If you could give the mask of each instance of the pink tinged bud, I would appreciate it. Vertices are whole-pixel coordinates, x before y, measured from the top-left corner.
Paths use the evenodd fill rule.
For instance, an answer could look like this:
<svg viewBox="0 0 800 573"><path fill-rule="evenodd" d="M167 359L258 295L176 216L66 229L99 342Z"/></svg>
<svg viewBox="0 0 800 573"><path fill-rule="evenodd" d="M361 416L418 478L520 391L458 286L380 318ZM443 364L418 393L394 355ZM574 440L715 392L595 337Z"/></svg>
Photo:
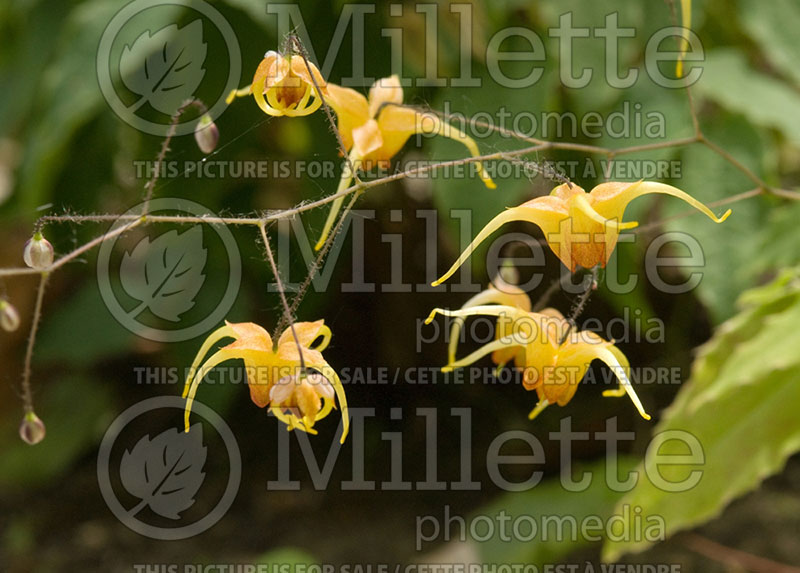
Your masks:
<svg viewBox="0 0 800 573"><path fill-rule="evenodd" d="M19 433L22 440L29 445L36 445L44 439L46 432L45 426L41 419L33 412L26 413L20 426Z"/></svg>
<svg viewBox="0 0 800 573"><path fill-rule="evenodd" d="M20 322L19 315L15 307L5 300L0 300L0 327L7 332L12 332L18 329Z"/></svg>
<svg viewBox="0 0 800 573"><path fill-rule="evenodd" d="M24 261L28 267L40 270L48 269L53 263L54 259L54 250L52 244L41 235L38 231L32 238L28 240L25 246L23 255Z"/></svg>
<svg viewBox="0 0 800 573"><path fill-rule="evenodd" d="M219 131L216 125L207 113L201 116L195 129L194 134L196 142L200 150L205 154L210 154L216 148L219 138Z"/></svg>

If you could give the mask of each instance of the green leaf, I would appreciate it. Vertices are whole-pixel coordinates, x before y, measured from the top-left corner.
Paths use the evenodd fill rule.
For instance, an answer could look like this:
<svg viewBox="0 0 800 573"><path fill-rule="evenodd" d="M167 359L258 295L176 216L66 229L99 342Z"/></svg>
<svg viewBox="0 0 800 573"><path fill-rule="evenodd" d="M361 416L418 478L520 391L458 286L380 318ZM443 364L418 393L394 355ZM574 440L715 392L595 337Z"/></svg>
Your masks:
<svg viewBox="0 0 800 573"><path fill-rule="evenodd" d="M23 203L23 210L30 210L49 200L52 186L70 154L69 144L79 130L101 112L112 113L106 106L96 78L97 48L104 31L121 5L115 0L92 0L79 5L70 12L59 37L52 40L56 47L55 56L46 69L37 91L34 106L35 120L29 128L28 141L19 175L18 195ZM167 7L156 12L160 18L175 18L182 7Z"/></svg>
<svg viewBox="0 0 800 573"><path fill-rule="evenodd" d="M703 268L687 268L686 274L702 272L702 279L697 287L698 297L709 309L716 324L734 315L736 300L740 293L755 284L754 268L760 256L758 234L766 223L770 204L759 196L731 204L732 214L723 224L716 224L697 212L667 224L665 229L689 234L698 242L703 251L704 263ZM727 161L705 146L696 145L681 149L681 178L672 183L707 204L753 188L755 184ZM758 130L740 116L732 116L724 112L714 123L705 128L706 137L724 148L746 167L763 176L764 143ZM685 203L669 198L663 198L664 214L654 216L655 220L686 213L691 210ZM726 206L712 209L718 214L724 213ZM685 256L686 247L681 247L677 256Z"/></svg>
<svg viewBox="0 0 800 573"><path fill-rule="evenodd" d="M701 466L674 461L668 466L661 466L661 474L666 481L679 482L687 478L690 472L700 469L703 473L697 485L686 491L668 492L658 488L649 480L643 480L619 502L618 508L626 505L642 507L642 517L658 515L664 519L668 535L703 523L718 515L730 501L755 488L767 477L781 470L787 458L800 449L800 418L796 415L800 400L800 331L797 327L800 316L800 268L784 273L770 285L744 293L739 301L745 308L735 317L719 327L713 339L702 347L693 367L692 377L682 388L674 403L665 413L655 432L676 431L687 432L697 438L704 451L704 462ZM613 561L625 553L642 551L650 544L646 541L634 540L628 535L621 541L605 541L603 559ZM686 445L677 440L663 442L658 451L648 450L642 467L653 463L655 456L686 454ZM628 532L634 526L630 521L626 525Z"/></svg>
<svg viewBox="0 0 800 573"><path fill-rule="evenodd" d="M743 115L754 124L780 131L786 138L796 146L800 146L800 116L797 112L800 107L800 94L785 83L759 72L748 66L746 56L737 49L719 49L708 52L702 77L697 84L697 91L703 96L710 99L729 110Z"/></svg>
<svg viewBox="0 0 800 573"><path fill-rule="evenodd" d="M13 134L27 119L45 68L55 47L51 43L52 38L57 37L71 6L65 2L54 3L44 2L7 2L0 6L0 32L4 36L3 49L0 53L0 84L4 88L0 93L0 133Z"/></svg>
<svg viewBox="0 0 800 573"><path fill-rule="evenodd" d="M614 506L623 494L610 489L605 478L607 462L603 461L576 468L576 480L584 471L592 476L591 484L582 492L568 491L562 485L560 479L554 478L545 481L528 491L503 495L490 504L481 508L479 513L468 518L466 522L467 540L465 545L458 539L452 544L436 551L436 559L451 562L468 556L471 560L487 563L527 563L538 566L561 561L566 555L594 542L591 538L587 540L580 525L584 524L591 536L603 537L602 527L621 518L612 516ZM478 541L471 537L470 524L483 522L486 516L497 525L491 530L495 533L487 540ZM617 463L613 466L621 477L634 469L635 462L630 458L617 458ZM538 527L541 523L546 530L540 530L529 542L524 539L533 532L529 525L532 521ZM590 530L590 517L597 524L596 516L603 525L599 530ZM523 535L509 534L515 522ZM563 536L557 534L558 527L567 533ZM485 528L476 526L483 536ZM505 534L499 524L505 522Z"/></svg>
<svg viewBox="0 0 800 573"><path fill-rule="evenodd" d="M759 241L758 256L753 262L753 272L757 274L767 273L774 269L792 267L800 264L800 236L797 232L797 222L800 218L800 202L790 202L783 205L773 207L770 211L767 219L758 237Z"/></svg>
<svg viewBox="0 0 800 573"><path fill-rule="evenodd" d="M20 171L19 195L29 208L37 206L48 199L49 188L64 163L68 145L75 132L101 109L102 96L97 84L95 65L99 40L105 27L113 16L119 5L108 0L96 0L81 5L70 13L59 36L54 42L58 47L53 60L49 63L36 94L36 119L30 129L28 145Z"/></svg>
<svg viewBox="0 0 800 573"><path fill-rule="evenodd" d="M797 33L800 28L800 5L794 0L772 0L769 5L769 9L765 9L764 3L758 0L740 0L739 5L742 25L747 32L758 42L771 63L800 85L800 68L797 64L800 59L800 45L797 41Z"/></svg>

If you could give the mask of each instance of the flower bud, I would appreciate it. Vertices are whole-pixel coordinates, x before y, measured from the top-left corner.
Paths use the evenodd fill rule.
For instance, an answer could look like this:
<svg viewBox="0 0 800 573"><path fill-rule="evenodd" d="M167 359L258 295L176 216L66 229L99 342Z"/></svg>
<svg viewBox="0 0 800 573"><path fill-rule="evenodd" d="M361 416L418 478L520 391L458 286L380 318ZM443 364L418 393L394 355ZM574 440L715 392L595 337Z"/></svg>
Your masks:
<svg viewBox="0 0 800 573"><path fill-rule="evenodd" d="M210 154L216 148L219 138L219 131L216 125L211 118L208 113L204 113L200 118L195 129L194 134L196 142L200 150L205 154Z"/></svg>
<svg viewBox="0 0 800 573"><path fill-rule="evenodd" d="M518 285L520 281L519 273L514 264L510 261L506 259L499 270L499 277L502 282L509 285Z"/></svg>
<svg viewBox="0 0 800 573"><path fill-rule="evenodd" d="M19 327L20 321L19 315L15 307L5 300L0 299L0 327L7 332L13 332Z"/></svg>
<svg viewBox="0 0 800 573"><path fill-rule="evenodd" d="M38 270L44 270L48 268L53 264L54 258L54 250L52 244L42 236L41 232L36 232L32 238L28 240L25 246L23 255L24 261L27 266Z"/></svg>
<svg viewBox="0 0 800 573"><path fill-rule="evenodd" d="M41 419L33 412L26 413L20 426L19 433L22 440L28 444L33 445L37 444L44 439L46 432L45 426Z"/></svg>

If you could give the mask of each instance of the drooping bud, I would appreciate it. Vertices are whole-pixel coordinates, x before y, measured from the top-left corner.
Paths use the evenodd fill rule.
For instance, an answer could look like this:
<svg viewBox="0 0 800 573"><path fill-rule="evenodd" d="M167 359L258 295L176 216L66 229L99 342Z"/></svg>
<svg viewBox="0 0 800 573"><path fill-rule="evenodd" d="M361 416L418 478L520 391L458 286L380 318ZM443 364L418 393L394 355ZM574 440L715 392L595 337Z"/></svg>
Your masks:
<svg viewBox="0 0 800 573"><path fill-rule="evenodd" d="M44 270L48 268L53 264L54 258L54 250L52 245L48 240L44 238L40 232L36 232L32 238L28 240L25 246L23 255L24 261L28 267L40 270Z"/></svg>
<svg viewBox="0 0 800 573"><path fill-rule="evenodd" d="M13 332L19 327L20 321L19 315L15 307L6 300L0 298L0 327L7 332Z"/></svg>
<svg viewBox="0 0 800 573"><path fill-rule="evenodd" d="M26 413L20 426L19 433L22 440L28 444L33 445L37 444L44 439L46 432L45 426L41 419L33 412Z"/></svg>
<svg viewBox="0 0 800 573"><path fill-rule="evenodd" d="M194 134L196 142L200 150L205 154L210 154L216 148L219 138L219 130L208 113L204 113L200 118L195 129Z"/></svg>

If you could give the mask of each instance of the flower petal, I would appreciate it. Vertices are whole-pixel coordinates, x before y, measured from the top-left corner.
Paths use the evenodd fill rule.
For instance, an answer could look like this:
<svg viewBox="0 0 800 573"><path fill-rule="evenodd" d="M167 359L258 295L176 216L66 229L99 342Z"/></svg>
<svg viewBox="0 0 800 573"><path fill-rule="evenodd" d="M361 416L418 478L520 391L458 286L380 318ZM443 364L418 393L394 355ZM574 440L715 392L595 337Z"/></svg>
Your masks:
<svg viewBox="0 0 800 573"><path fill-rule="evenodd" d="M205 339L190 368L184 388L181 396L185 399L188 394L191 382L194 378L198 368L203 360L210 350L212 346L224 338L236 338L237 334L232 325L226 321L226 325L219 328L213 332Z"/></svg>
<svg viewBox="0 0 800 573"><path fill-rule="evenodd" d="M341 412L343 427L343 432L339 443L344 443L349 431L350 420L349 419L349 411L345 391L342 383L337 373L328 363L323 361L323 364L314 365L314 368L320 372L331 384L336 394ZM326 406L328 402L326 399Z"/></svg>
<svg viewBox="0 0 800 573"><path fill-rule="evenodd" d="M492 286L468 299L461 308L464 309L487 304L497 304L516 307L526 311L530 311L530 299L526 292L514 285L504 284L499 288ZM456 318L451 328L448 352L448 362L454 362L457 347L464 322L463 318ZM510 350L494 352L492 359L495 363L508 362L516 351Z"/></svg>
<svg viewBox="0 0 800 573"><path fill-rule="evenodd" d="M271 352L273 348L271 336L264 328L257 324L251 322L243 323L228 323L226 320L226 324L235 335L236 341L228 345L227 348L237 348Z"/></svg>
<svg viewBox="0 0 800 573"><path fill-rule="evenodd" d="M383 144L378 153L373 152L371 156L364 158L375 161L388 161L399 152L411 136L418 132L418 112L412 108L392 104L384 106L377 119L377 124L383 138Z"/></svg>
<svg viewBox="0 0 800 573"><path fill-rule="evenodd" d="M474 140L459 129L431 114L419 114L418 121L417 132L425 134L434 133L456 140L465 145L473 157L477 157L481 155L477 145ZM496 188L496 185L486 171L482 163L476 162L480 177L487 188L492 189Z"/></svg>
<svg viewBox="0 0 800 573"><path fill-rule="evenodd" d="M187 391L183 392L186 400L184 419L185 423L185 431L188 432L190 427L190 416L191 408L195 398L196 393L200 383L207 373L220 363L228 360L246 357L253 358L260 363L263 358L255 351L236 349L224 349L218 351L214 354L194 373L193 377L187 380Z"/></svg>
<svg viewBox="0 0 800 573"><path fill-rule="evenodd" d="M327 101L337 114L338 128L344 144L347 150L351 149L353 145L352 130L366 123L370 119L368 101L362 94L352 89L339 86L330 82L327 86L328 94Z"/></svg>
<svg viewBox="0 0 800 573"><path fill-rule="evenodd" d="M601 184L595 187L590 193L593 208L603 217L621 221L627 204L637 197L647 194L657 193L670 195L681 199L706 215L717 223L723 222L731 213L730 208L720 217L716 216L708 207L682 190L666 184L655 182L640 181L633 183L611 182Z"/></svg>
<svg viewBox="0 0 800 573"><path fill-rule="evenodd" d="M568 217L563 201L554 197L538 197L518 207L512 208L500 213L483 228L446 273L431 284L436 287L453 275L479 245L494 232L506 223L514 221L527 221L538 225L543 231L547 238L558 234L560 222ZM558 256L558 251L551 245Z"/></svg>
<svg viewBox="0 0 800 573"><path fill-rule="evenodd" d="M483 357L499 350L514 348L523 348L530 342L526 337L518 333L515 333L510 335L486 344L477 350L471 353L462 359L453 361L441 368L442 372L450 372L457 368L463 367L473 363Z"/></svg>
<svg viewBox="0 0 800 573"><path fill-rule="evenodd" d="M289 64L284 57L272 50L267 53L255 72L251 88L255 101L264 112L272 116L280 116L285 114L281 108L270 105L264 98L265 91L269 90L284 79L290 70Z"/></svg>
<svg viewBox="0 0 800 573"><path fill-rule="evenodd" d="M329 342L331 335L330 329L324 323L323 319L312 322L294 322L294 335L291 327L287 327L280 336L278 343L279 348L285 344L290 344L295 345L295 335L302 346L310 348L313 342L322 335L323 338L322 343L313 349L320 351L320 352L326 348Z"/></svg>
<svg viewBox="0 0 800 573"><path fill-rule="evenodd" d="M385 143L377 122L373 119L369 119L366 123L357 127L352 130L353 148L360 157L365 158L370 157L371 154L379 150Z"/></svg>
<svg viewBox="0 0 800 573"><path fill-rule="evenodd" d="M642 417L647 420L651 420L651 416L647 414L630 381L628 375L630 368L627 358L619 349L612 345L606 349L611 356L600 357L617 375L620 385L620 389L626 392ZM603 396L616 395L622 394L619 391L603 391Z"/></svg>
<svg viewBox="0 0 800 573"><path fill-rule="evenodd" d="M373 118L378 114L384 104L403 104L403 90L398 76L395 74L389 77L378 79L370 88L368 101L369 105L369 116Z"/></svg>
<svg viewBox="0 0 800 573"><path fill-rule="evenodd" d="M314 95L318 97L317 91L315 85L319 86L319 90L325 95L328 95L327 83L316 65L309 61L307 65L303 57L299 55L292 55L290 65L292 74L298 77L311 87ZM309 74L309 67L311 71Z"/></svg>
<svg viewBox="0 0 800 573"><path fill-rule="evenodd" d="M318 251L323 247L334 224L345 198L344 196L340 196L333 202L327 217L320 237L315 245L314 249ZM353 178L353 171L358 169L360 162L359 154L354 147L349 155L349 161L341 175L339 183L335 194L338 194L348 189Z"/></svg>

